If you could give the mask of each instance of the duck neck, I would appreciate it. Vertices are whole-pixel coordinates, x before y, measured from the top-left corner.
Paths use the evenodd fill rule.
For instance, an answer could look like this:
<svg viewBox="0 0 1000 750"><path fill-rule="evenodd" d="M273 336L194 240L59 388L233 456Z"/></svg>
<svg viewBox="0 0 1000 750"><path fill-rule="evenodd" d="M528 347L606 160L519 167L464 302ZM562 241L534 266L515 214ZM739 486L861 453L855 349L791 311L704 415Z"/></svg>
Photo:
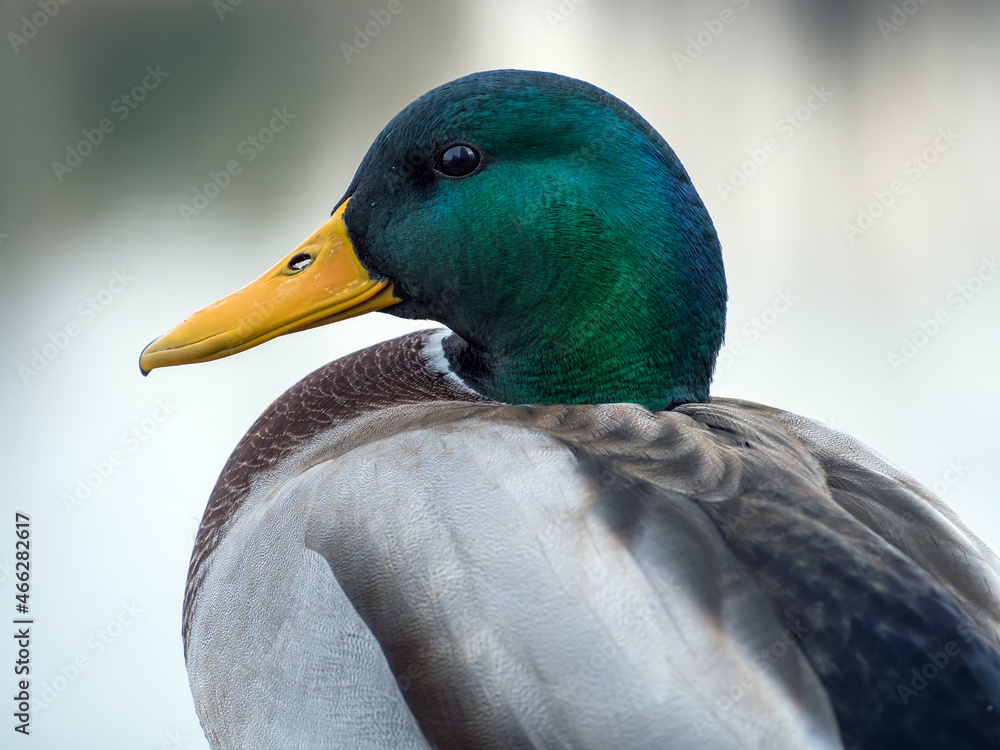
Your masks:
<svg viewBox="0 0 1000 750"><path fill-rule="evenodd" d="M487 343L455 334L442 341L445 356L455 374L474 390L497 401L514 404L638 403L653 410L668 409L683 403L708 400L709 384L716 354L697 350L683 332L656 320L656 316L636 314L625 325L620 316L579 321L545 321L546 325L522 326L513 334L498 329Z"/></svg>

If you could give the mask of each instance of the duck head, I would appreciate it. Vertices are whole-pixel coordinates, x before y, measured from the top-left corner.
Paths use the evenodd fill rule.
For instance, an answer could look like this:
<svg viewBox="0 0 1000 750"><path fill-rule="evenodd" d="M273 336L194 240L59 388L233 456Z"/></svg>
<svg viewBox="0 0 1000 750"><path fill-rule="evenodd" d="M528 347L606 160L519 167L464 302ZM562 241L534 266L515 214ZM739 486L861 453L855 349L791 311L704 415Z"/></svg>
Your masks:
<svg viewBox="0 0 1000 750"><path fill-rule="evenodd" d="M661 136L628 105L588 83L552 74L520 71L491 71L466 76L428 92L400 112L376 138L329 221L260 279L189 318L142 351L140 369L212 360L239 352L279 335L381 309L399 317L440 321L458 335L445 339L445 353L454 371L479 393L506 403L638 403L656 410L707 398L712 371L724 333L726 290L720 245L710 217L681 163Z"/></svg>

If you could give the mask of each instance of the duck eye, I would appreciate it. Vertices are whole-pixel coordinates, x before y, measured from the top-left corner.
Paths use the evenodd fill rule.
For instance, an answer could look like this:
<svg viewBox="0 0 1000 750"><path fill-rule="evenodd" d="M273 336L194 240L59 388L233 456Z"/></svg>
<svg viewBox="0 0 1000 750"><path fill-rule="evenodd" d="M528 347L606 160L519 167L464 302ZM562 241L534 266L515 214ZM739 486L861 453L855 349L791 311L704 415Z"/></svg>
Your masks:
<svg viewBox="0 0 1000 750"><path fill-rule="evenodd" d="M289 269L296 271L301 271L312 263L313 259L311 256L305 253L298 253L290 259L287 265Z"/></svg>
<svg viewBox="0 0 1000 750"><path fill-rule="evenodd" d="M480 163L480 156L475 150L465 144L459 144L446 149L440 156L438 170L447 176L456 177L466 176L474 171Z"/></svg>

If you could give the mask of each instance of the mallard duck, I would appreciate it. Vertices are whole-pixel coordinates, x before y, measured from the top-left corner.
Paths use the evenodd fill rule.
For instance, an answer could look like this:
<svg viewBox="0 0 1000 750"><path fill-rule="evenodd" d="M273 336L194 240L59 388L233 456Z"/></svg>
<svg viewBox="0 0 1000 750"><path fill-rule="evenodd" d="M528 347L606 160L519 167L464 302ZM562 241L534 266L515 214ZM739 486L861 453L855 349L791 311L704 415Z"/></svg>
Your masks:
<svg viewBox="0 0 1000 750"><path fill-rule="evenodd" d="M719 239L690 178L665 140L628 105L590 84L553 74L492 70L434 88L401 111L378 135L328 222L258 280L189 318L141 352L141 370L226 357L284 334L374 311L447 325L387 341L332 362L288 389L251 427L229 459L208 502L192 556L182 616L186 661L199 718L213 748L945 748L1000 747L1000 561L943 503L868 447L815 421L755 403L709 397L709 384L724 330L727 293Z"/></svg>

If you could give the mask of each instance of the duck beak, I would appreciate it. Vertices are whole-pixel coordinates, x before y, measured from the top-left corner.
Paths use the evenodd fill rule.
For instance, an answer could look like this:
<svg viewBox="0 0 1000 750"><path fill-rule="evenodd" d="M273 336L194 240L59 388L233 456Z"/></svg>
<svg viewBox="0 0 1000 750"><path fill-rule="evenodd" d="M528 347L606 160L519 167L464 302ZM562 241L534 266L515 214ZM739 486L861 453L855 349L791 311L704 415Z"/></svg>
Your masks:
<svg viewBox="0 0 1000 750"><path fill-rule="evenodd" d="M270 270L252 283L191 316L145 348L140 357L140 369L144 375L159 367L210 361L243 351L281 335L345 319L390 306L401 301L394 293L391 279L371 277L359 261L348 236L343 217L346 200L324 225Z"/></svg>

